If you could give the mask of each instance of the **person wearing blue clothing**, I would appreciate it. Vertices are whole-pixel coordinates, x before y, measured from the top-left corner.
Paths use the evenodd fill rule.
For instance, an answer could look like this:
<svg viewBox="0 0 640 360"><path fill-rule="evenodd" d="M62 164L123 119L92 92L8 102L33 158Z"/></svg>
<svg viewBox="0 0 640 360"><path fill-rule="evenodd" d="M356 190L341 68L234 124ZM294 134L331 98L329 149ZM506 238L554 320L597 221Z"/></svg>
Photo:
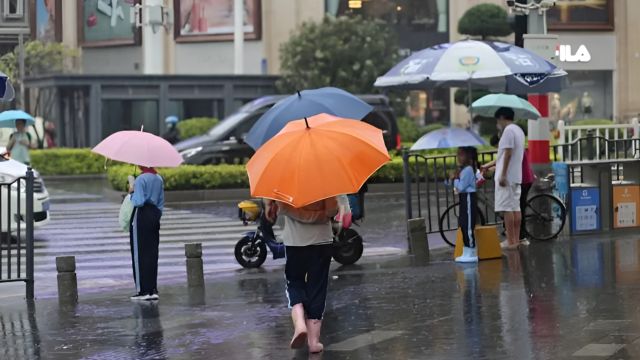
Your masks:
<svg viewBox="0 0 640 360"><path fill-rule="evenodd" d="M164 205L164 185L163 180L153 168L140 167L142 174L135 179L132 184L130 178L130 185L131 201L134 207L134 211L132 215L130 230L130 240L133 272L137 293L130 298L134 300L158 300L157 281L160 229L160 221Z"/></svg>
<svg viewBox="0 0 640 360"><path fill-rule="evenodd" d="M453 184L459 196L459 216L458 221L462 234L464 245L462 256L456 258L455 261L461 263L477 263L478 261L475 236L474 233L476 223L477 209L476 186L476 172L478 167L477 154L477 150L473 147L459 147L457 155L457 160L461 169L453 176L454 180Z"/></svg>

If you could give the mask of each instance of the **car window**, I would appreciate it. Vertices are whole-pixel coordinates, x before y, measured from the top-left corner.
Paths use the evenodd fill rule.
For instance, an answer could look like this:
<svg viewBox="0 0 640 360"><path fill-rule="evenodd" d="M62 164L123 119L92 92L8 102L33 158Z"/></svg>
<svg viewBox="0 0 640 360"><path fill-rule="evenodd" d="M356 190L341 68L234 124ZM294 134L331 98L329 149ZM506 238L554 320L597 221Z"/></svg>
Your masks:
<svg viewBox="0 0 640 360"><path fill-rule="evenodd" d="M260 112L253 114L246 119L233 131L231 135L239 139L243 138L251 129L255 124L260 117L265 113L263 112Z"/></svg>
<svg viewBox="0 0 640 360"><path fill-rule="evenodd" d="M232 114L221 121L215 126L209 130L209 136L218 139L233 133L233 129L237 127L239 122L240 124L248 114L247 113L237 112L239 113Z"/></svg>

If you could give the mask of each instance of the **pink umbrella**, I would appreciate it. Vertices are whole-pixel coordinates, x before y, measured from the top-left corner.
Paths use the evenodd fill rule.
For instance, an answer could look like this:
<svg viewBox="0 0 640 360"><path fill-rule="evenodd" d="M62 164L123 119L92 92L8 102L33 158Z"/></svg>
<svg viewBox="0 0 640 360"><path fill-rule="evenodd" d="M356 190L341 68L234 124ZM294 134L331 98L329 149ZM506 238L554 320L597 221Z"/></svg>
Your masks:
<svg viewBox="0 0 640 360"><path fill-rule="evenodd" d="M109 136L96 146L92 151L113 160L146 167L178 167L183 161L181 156L170 143L162 138L152 134L141 131L120 131Z"/></svg>

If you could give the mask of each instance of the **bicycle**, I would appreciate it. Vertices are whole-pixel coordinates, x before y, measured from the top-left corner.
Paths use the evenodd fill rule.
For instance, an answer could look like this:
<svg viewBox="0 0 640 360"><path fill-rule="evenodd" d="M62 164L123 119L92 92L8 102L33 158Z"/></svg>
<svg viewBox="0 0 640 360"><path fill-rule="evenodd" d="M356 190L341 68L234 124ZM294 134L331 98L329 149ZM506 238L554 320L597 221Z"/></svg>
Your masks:
<svg viewBox="0 0 640 360"><path fill-rule="evenodd" d="M537 194L527 200L524 215L523 213L524 232L529 238L540 241L546 241L556 238L562 231L566 222L566 207L564 203L561 199L554 195L546 193ZM451 224L452 219L457 223L458 215L459 203L455 202L446 209L439 218L439 231L444 241L451 246L455 248L455 235L452 238L451 231L457 229L457 226L445 226ZM476 224L483 225L487 225L487 218L479 205L476 212L477 216L476 220ZM553 187L553 174L551 174L541 180L543 189L545 187L548 189ZM486 208L492 208L493 203L478 192L478 204L484 204ZM496 213L496 224L503 224L501 216Z"/></svg>

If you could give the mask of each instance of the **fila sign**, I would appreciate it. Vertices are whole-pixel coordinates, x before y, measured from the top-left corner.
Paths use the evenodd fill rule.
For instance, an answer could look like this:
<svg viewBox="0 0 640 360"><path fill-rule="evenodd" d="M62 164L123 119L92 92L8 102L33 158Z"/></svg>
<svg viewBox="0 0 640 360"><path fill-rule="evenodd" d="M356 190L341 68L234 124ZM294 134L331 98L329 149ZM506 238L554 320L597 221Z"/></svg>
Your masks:
<svg viewBox="0 0 640 360"><path fill-rule="evenodd" d="M591 55L589 51L585 45L580 45L574 53L571 45L557 45L555 53L557 59L561 62L570 62L574 63L579 62L586 63L591 61Z"/></svg>

